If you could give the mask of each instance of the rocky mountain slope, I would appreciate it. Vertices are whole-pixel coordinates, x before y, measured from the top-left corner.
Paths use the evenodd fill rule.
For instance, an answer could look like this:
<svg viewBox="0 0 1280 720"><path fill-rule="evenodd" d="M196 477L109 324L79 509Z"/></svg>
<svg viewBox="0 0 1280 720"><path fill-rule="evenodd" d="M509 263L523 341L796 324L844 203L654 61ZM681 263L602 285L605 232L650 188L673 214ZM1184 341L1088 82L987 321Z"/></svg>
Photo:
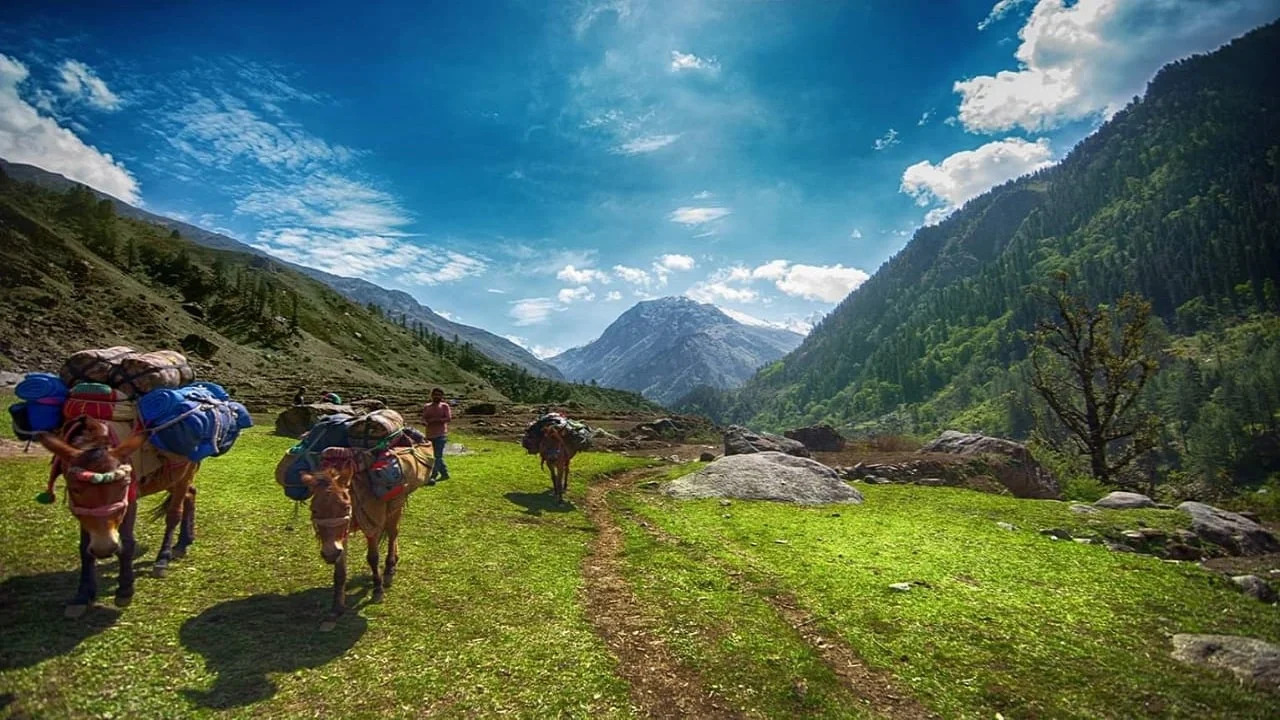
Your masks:
<svg viewBox="0 0 1280 720"><path fill-rule="evenodd" d="M404 315L409 326L417 323L446 338L471 343L479 352L500 363L513 363L537 376L555 379L563 379L557 369L511 341L482 329L451 321L441 316L403 291L387 289L362 279L338 276L316 269L271 258L274 262L310 276L328 285L355 302L381 306L393 319ZM93 191L96 196L110 200L119 215L176 230L185 238L208 248L248 253L268 257L264 252L225 235L209 231L191 224L149 212L97 191ZM0 158L0 167L10 178L55 190L64 191L78 184L62 176L34 166L8 162Z"/></svg>
<svg viewBox="0 0 1280 720"><path fill-rule="evenodd" d="M550 361L572 380L637 391L660 403L673 402L694 387L705 386L720 388L736 387L762 366L779 358L800 343L800 334L781 329L746 325L731 318L713 305L698 303L685 297L668 297L639 303L621 315L595 341L553 357Z"/></svg>

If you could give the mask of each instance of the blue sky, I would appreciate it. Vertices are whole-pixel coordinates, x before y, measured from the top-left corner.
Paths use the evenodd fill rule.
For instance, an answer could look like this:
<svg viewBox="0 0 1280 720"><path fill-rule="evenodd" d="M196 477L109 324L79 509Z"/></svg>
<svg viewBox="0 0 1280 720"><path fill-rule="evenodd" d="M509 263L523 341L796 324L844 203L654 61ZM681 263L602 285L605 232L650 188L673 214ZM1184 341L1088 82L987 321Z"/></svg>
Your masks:
<svg viewBox="0 0 1280 720"><path fill-rule="evenodd" d="M827 311L907 242L912 231L997 183L1051 163L1136 94L1162 63L1214 47L1280 14L1278 0L979 0L972 2L841 2L837 0L630 0L329 3L321 0L299 10L296 3L85 3L8 3L0 38L0 157L44 166L146 207L231 235L287 259L409 291L438 312L510 337L543 354L585 343L637 299L682 293L764 321L801 327Z"/></svg>

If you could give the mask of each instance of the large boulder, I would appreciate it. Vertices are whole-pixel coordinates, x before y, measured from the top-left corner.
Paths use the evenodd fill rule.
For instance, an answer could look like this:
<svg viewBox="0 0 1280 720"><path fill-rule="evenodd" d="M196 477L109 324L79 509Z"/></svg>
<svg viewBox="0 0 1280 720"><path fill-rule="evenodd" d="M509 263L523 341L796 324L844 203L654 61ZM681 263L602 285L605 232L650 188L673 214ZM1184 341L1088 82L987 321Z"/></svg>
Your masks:
<svg viewBox="0 0 1280 720"><path fill-rule="evenodd" d="M840 452L845 448L846 440L835 428L828 424L810 426L784 431L784 437L800 442L811 451L822 452Z"/></svg>
<svg viewBox="0 0 1280 720"><path fill-rule="evenodd" d="M1256 639L1237 636L1198 634L1175 634L1172 639L1174 658L1185 663L1228 670L1242 683L1273 691L1280 690L1280 646Z"/></svg>
<svg viewBox="0 0 1280 720"><path fill-rule="evenodd" d="M1280 551L1280 544L1273 534L1257 523L1236 513L1213 507L1203 503L1189 501L1178 504L1177 509L1190 515L1192 522L1192 531L1202 539L1222 547L1237 555L1256 555Z"/></svg>
<svg viewBox="0 0 1280 720"><path fill-rule="evenodd" d="M780 452L803 458L810 457L810 452L801 442L770 433L758 433L741 426L733 425L724 431L725 456L741 455L765 452Z"/></svg>
<svg viewBox="0 0 1280 720"><path fill-rule="evenodd" d="M664 492L673 497L684 499L717 498L732 498L748 500L766 500L804 504L861 503L863 498L858 491L843 481L835 471L819 462L774 451L732 455L716 460L697 472L674 480L665 487Z"/></svg>
<svg viewBox="0 0 1280 720"><path fill-rule="evenodd" d="M936 439L922 448L920 453L943 453L975 458L991 458L991 474L1016 497L1039 499L1060 499L1061 488L1056 478L1033 458L1025 446L1010 440L947 430Z"/></svg>
<svg viewBox="0 0 1280 720"><path fill-rule="evenodd" d="M290 407L279 414L276 419L275 426L275 431L277 435L295 438L299 438L311 428L320 417L337 413L342 413L350 415L361 414L351 406L321 402Z"/></svg>
<svg viewBox="0 0 1280 720"><path fill-rule="evenodd" d="M1156 503L1149 497L1139 493L1115 491L1096 501L1093 506L1106 509L1127 509L1156 508Z"/></svg>

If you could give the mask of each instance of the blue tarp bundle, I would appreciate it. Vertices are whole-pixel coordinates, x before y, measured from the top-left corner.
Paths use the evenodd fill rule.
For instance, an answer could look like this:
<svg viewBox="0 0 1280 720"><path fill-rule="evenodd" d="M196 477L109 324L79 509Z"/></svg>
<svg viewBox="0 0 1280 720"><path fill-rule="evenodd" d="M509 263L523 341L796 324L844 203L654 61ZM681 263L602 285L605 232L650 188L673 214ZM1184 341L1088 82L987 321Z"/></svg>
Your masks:
<svg viewBox="0 0 1280 720"><path fill-rule="evenodd" d="M51 432L56 430L62 425L62 408L68 393L67 387L58 376L47 373L30 373L16 386L15 393L23 402L16 403L9 408L15 433L20 438L29 440L34 432Z"/></svg>
<svg viewBox="0 0 1280 720"><path fill-rule="evenodd" d="M151 432L150 442L159 449L186 457L197 462L213 456L222 455L231 449L241 430L252 426L252 420L246 408L238 402L224 400L226 393L219 387L210 383L173 389L158 389L147 393L138 400L138 408L145 427Z"/></svg>

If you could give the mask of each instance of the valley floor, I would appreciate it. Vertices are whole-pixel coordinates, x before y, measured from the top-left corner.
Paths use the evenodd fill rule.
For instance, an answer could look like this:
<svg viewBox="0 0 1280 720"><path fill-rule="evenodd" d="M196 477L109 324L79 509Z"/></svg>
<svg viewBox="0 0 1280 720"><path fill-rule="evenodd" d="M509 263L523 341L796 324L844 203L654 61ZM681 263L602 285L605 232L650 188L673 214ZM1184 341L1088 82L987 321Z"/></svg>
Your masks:
<svg viewBox="0 0 1280 720"><path fill-rule="evenodd" d="M1231 590L1222 579L1197 567L1044 538L1038 527L1085 528L1091 522L1176 526L1176 514L1150 510L1083 519L1062 503L1025 501L955 489L890 486L863 487L866 504L805 509L766 503L674 502L653 492L655 482L693 467L651 467L651 460L588 452L575 460L570 505L556 506L535 458L511 443L456 436L475 453L450 459L453 478L412 496L403 527L401 571L382 604L367 603L368 570L353 557L350 611L330 634L316 632L329 597L329 568L321 563L304 508L298 516L272 479L273 464L293 442L260 429L246 433L230 456L208 460L201 471L197 544L161 581L145 575L162 527L141 522L138 594L126 610L100 604L79 621L64 620L61 607L75 586L75 523L64 508L35 505L48 465L35 457L0 457L7 492L0 500L0 713L18 717L632 717L636 716L765 717L1276 717L1280 699L1240 687L1231 677L1178 665L1168 656L1171 632L1217 632L1280 641L1280 613ZM107 564L103 595L109 599L115 570ZM890 591L888 585L911 582L909 592Z"/></svg>

